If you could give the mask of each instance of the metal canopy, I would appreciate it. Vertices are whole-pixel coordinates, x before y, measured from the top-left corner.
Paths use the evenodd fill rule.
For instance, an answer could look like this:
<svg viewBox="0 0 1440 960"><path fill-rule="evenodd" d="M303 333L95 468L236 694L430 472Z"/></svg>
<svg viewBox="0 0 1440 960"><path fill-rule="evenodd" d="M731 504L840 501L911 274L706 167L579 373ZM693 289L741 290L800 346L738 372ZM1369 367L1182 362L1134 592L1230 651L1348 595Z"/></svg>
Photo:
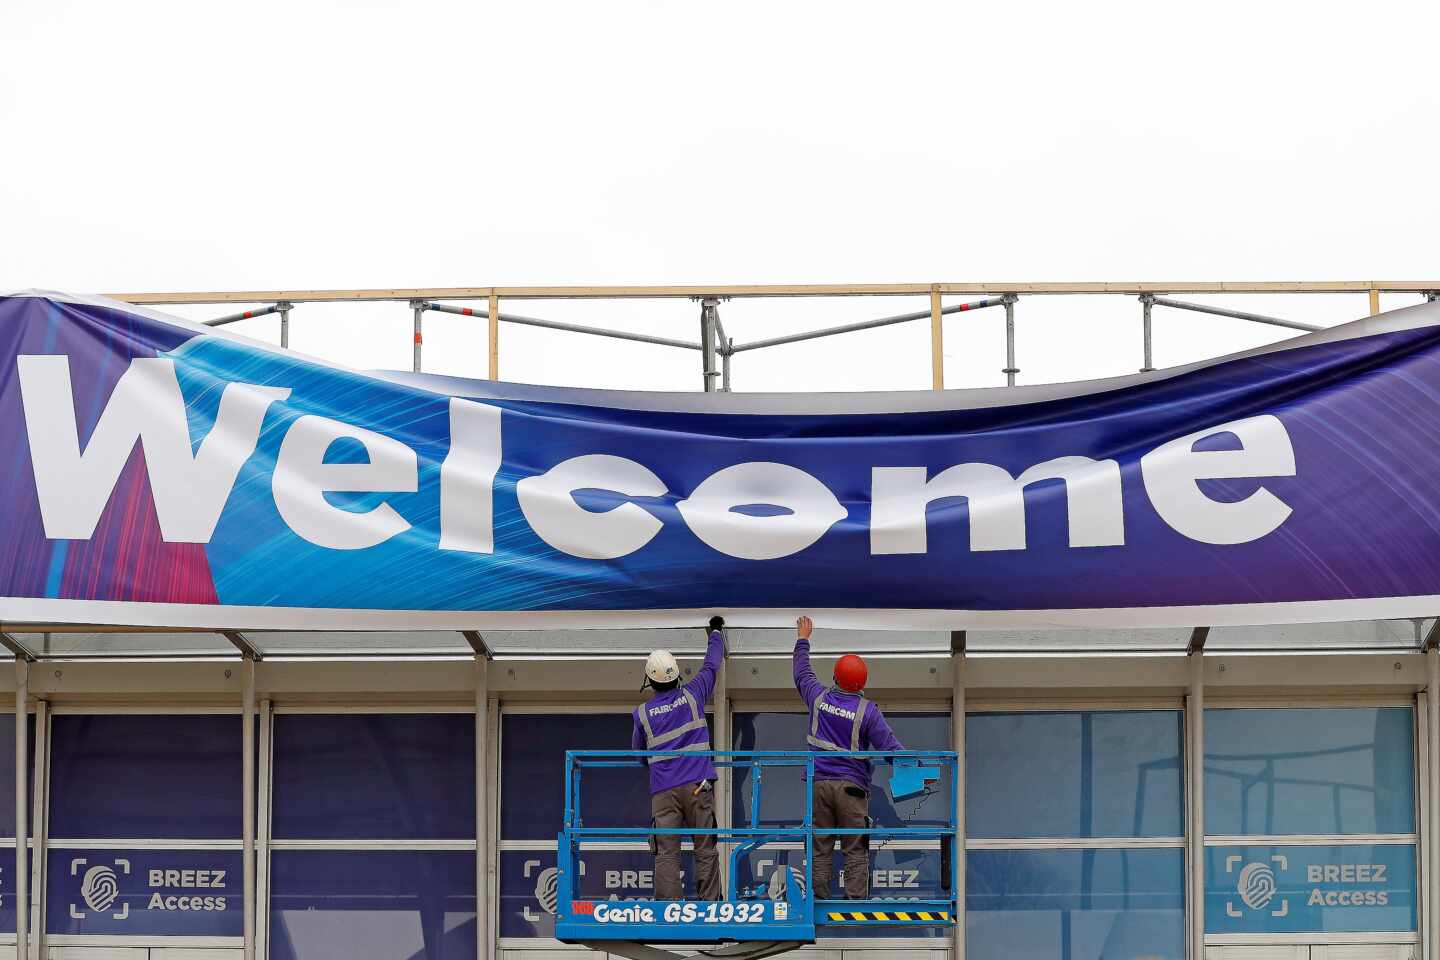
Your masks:
<svg viewBox="0 0 1440 960"><path fill-rule="evenodd" d="M1429 619L1209 628L1206 652L1418 652L1439 621ZM242 657L242 651L222 632L107 631L29 632L6 624L6 636L36 660L99 659L205 659ZM244 638L258 656L269 658L474 658L477 647L460 631L370 632L244 632ZM688 629L485 631L482 641L491 656L510 659L643 656L659 646L684 657L698 658L704 654L704 625ZM1185 654L1192 637L1192 629L1130 630L966 631L966 654L1000 656L1059 654ZM819 656L856 652L872 656L949 657L953 649L950 631L837 630L821 628L815 630L812 649ZM729 656L788 656L793 646L793 633L785 629L733 628L727 632Z"/></svg>

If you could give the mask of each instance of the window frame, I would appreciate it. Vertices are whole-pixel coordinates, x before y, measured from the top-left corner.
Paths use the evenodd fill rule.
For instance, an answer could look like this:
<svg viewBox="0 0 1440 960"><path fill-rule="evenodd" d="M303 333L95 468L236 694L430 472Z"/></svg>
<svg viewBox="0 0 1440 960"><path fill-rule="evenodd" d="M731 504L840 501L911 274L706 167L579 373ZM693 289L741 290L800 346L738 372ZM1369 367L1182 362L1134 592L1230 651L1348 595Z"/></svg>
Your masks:
<svg viewBox="0 0 1440 960"><path fill-rule="evenodd" d="M1181 938L1185 948L1183 956L1189 958L1190 922L1189 892L1191 872L1188 837L1189 815L1188 777L1191 761L1187 710L1184 696L1167 697L1163 696L1128 698L1100 696L1092 698L1072 697L1025 698L1003 696L966 698L967 733L969 718L975 715L1024 713L1100 713L1171 712L1178 714L1180 731L1179 756L1180 763L1181 835L1172 837L1055 837L975 838L966 830L965 851L1072 851L1099 850L1181 850L1182 876L1178 894L1181 900ZM967 769L965 778L967 798L972 780Z"/></svg>
<svg viewBox="0 0 1440 960"><path fill-rule="evenodd" d="M1428 706L1425 694L1322 694L1290 693L1276 696L1211 694L1207 693L1204 711L1234 709L1290 709L1405 708L1411 712L1413 782L1411 796L1414 812L1415 832L1404 834L1211 834L1207 816L1202 848L1233 846L1357 846L1361 845L1412 846L1416 854L1416 929L1411 931L1290 933L1203 933L1206 947L1281 944L1421 944L1427 928L1430 898L1439 894L1428 890L1429 851L1436 838L1431 837L1428 809L1429 777ZM1197 868L1202 871L1201 886L1206 889L1203 862ZM1199 803L1204 803L1204 778Z"/></svg>
<svg viewBox="0 0 1440 960"><path fill-rule="evenodd" d="M39 943L46 951L53 947L99 947L209 949L242 949L244 936L57 934L48 931L48 859L52 849L124 849L243 850L243 839L205 840L126 838L89 841L72 838L50 838L52 745L51 729L54 717L72 715L103 716L145 715L176 716L226 715L240 719L244 712L240 705L179 703L109 704L58 703L36 701L36 755L33 790L37 799L29 843L33 851L38 836L41 852L33 856L30 887L31 903L31 944ZM263 757L257 763L257 772L263 764ZM243 745L239 757L243 765Z"/></svg>
<svg viewBox="0 0 1440 960"><path fill-rule="evenodd" d="M272 933L272 858L275 852L304 851L362 852L368 851L427 852L470 852L478 862L480 841L484 835L477 823L477 837L467 840L444 839L404 840L382 839L286 839L273 837L275 723L277 716L459 714L478 720L477 703L415 701L372 703L347 701L334 703L326 702L276 703L268 699L257 704L257 715L262 716L259 770L260 797L257 806L256 871L256 956L269 959ZM486 790L488 818L484 828L492 839L492 872L498 869L498 845L493 842L498 833L498 784L489 783L480 770L475 771L478 803L480 790ZM484 752L487 768L498 768L498 724L488 724ZM492 891L491 905L476 903L476 913L488 908L492 935L497 914L498 889ZM490 699L486 710L494 710L494 701Z"/></svg>

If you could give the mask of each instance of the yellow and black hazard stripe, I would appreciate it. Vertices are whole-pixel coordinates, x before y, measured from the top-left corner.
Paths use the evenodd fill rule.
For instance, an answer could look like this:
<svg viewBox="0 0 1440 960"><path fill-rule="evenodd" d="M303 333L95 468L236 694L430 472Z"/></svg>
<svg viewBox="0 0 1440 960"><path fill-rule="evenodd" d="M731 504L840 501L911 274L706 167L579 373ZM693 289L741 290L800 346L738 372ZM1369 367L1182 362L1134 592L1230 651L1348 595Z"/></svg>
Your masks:
<svg viewBox="0 0 1440 960"><path fill-rule="evenodd" d="M900 911L826 911L826 917L832 923L951 923L951 914L947 911L912 911Z"/></svg>

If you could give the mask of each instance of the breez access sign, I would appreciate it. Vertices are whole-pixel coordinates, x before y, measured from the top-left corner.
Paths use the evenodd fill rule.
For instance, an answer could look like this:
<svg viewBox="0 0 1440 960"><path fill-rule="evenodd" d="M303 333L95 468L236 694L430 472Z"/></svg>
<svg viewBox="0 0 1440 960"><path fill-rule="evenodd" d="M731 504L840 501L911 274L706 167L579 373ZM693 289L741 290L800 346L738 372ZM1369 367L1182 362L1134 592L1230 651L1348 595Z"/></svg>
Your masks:
<svg viewBox="0 0 1440 960"><path fill-rule="evenodd" d="M240 851L94 850L58 850L51 853L47 875L48 928L53 933L121 935L238 936L243 935Z"/></svg>
<svg viewBox="0 0 1440 960"><path fill-rule="evenodd" d="M1206 933L1286 933L1409 932L1416 929L1416 859L1413 845L1348 845L1261 847L1215 847L1207 848Z"/></svg>

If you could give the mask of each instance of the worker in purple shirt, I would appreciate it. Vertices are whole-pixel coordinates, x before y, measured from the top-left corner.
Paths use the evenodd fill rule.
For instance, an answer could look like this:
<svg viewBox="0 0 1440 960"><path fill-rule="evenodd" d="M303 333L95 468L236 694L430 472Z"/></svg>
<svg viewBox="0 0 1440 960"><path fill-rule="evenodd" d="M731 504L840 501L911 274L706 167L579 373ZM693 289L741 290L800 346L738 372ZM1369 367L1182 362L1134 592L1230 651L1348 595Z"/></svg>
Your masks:
<svg viewBox="0 0 1440 960"><path fill-rule="evenodd" d="M684 755L713 750L704 712L724 656L723 618L713 617L711 621L706 658L696 676L683 686L679 684L680 668L671 652L655 650L646 661L646 682L655 692L649 701L635 709L631 749L650 751L685 751L678 755L648 758L653 828L716 828L713 788L717 773L710 757ZM683 895L680 866L681 835L652 835L651 848L655 856L654 885L656 900L681 900ZM721 900L719 862L715 835L692 836L699 900Z"/></svg>
<svg viewBox="0 0 1440 960"><path fill-rule="evenodd" d="M862 828L867 826L872 765L868 759L828 755L837 751L898 751L904 749L889 726L878 706L865 699L863 692L869 674L866 665L858 655L844 654L834 666L834 685L827 689L817 678L810 665L809 642L814 623L804 615L797 620L797 638L793 655L794 684L810 711L808 745L819 754L814 760L813 821L817 831L827 827ZM840 841L844 857L844 884L847 897L852 900L869 899L869 835L842 835ZM812 867L814 895L817 900L829 899L836 836L817 833L814 839Z"/></svg>

